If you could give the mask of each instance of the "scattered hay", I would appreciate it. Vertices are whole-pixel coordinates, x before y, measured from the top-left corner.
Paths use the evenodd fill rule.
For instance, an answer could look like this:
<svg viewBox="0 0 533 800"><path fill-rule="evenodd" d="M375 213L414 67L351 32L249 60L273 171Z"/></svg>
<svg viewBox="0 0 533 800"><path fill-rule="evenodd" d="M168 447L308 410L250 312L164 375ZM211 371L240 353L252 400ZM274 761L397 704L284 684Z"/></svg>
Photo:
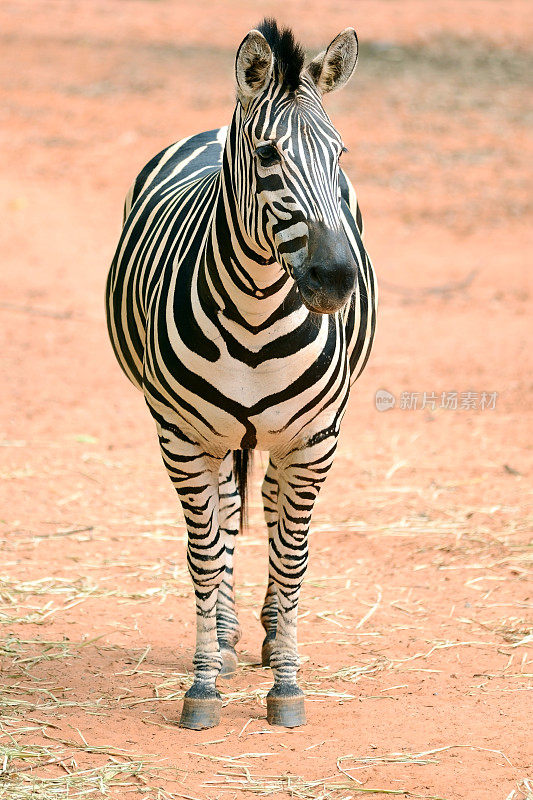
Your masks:
<svg viewBox="0 0 533 800"><path fill-rule="evenodd" d="M303 800L332 800L339 797L339 793L349 791L350 795L342 794L343 800L347 800L352 794L373 795L400 796L408 798L418 798L422 800L446 800L443 796L414 793L404 787L396 789L359 786L351 777L349 782L341 781L334 775L310 781L306 780L300 776L287 773L280 775L262 775L252 774L250 766L241 764L228 764L227 768L218 770L214 779L203 783L205 787L216 787L230 790L250 793L265 797L273 795L286 796Z"/></svg>
<svg viewBox="0 0 533 800"><path fill-rule="evenodd" d="M0 660L9 659L12 666L17 668L25 674L39 663L78 656L78 648L96 641L94 639L81 643L76 647L72 642L65 640L53 640L21 639L9 634L5 639L0 641Z"/></svg>
<svg viewBox="0 0 533 800"><path fill-rule="evenodd" d="M173 768L154 763L153 757L129 753L118 748L88 744L83 716L112 717L119 710L135 708L141 723L168 729L159 733L166 738L177 726L162 714L179 702L193 681L190 673L172 671L141 637L138 648L115 647L93 638L78 642L60 638L65 628L62 612L88 600L107 608L119 603L163 602L168 597L191 597L192 589L185 565L155 556L158 541L182 542L173 519L161 517L131 519L140 530L136 537L153 540L152 559L129 550L130 545L111 551L94 547L83 562L84 578L78 575L79 562L66 566L60 577L39 576L38 568L24 573L16 561L12 566L24 579L11 575L0 577L0 624L51 624L40 639L20 627L3 639L0 649L4 678L3 698L0 800L50 800L106 796L120 798L139 792L153 800L181 797L196 800L192 795L171 792ZM527 555L515 542L512 525L495 536L478 527L474 532L470 518L455 512L452 519L424 520L415 514L382 526L352 522L315 525L319 552L330 532L349 531L372 539L376 536L425 537L415 555L414 571L428 569L406 586L373 574L369 587L358 580L362 561L337 574L338 566L324 546L324 558L331 575L311 570L299 619L310 634L301 646L314 658L320 649L347 647L333 666L350 665L336 671L323 667L305 668L300 679L309 701L331 703L392 697L393 691L411 687L411 672L444 672L447 651L484 647L492 659L479 663L496 677L519 680L496 691L525 691L530 674L525 649L533 637L525 619L532 605L511 591L526 577ZM204 766L209 796L279 796L314 800L346 800L364 795L435 799L438 795L413 793L402 776L425 766L428 777L444 758L440 754L461 744L417 753L379 753L341 756L329 775L316 780L308 779L318 743L308 746L293 775L274 756L286 753L276 730L261 729L265 719L245 704L263 707L273 678L257 664L240 664L250 678L245 689L224 692L224 705L237 704L242 720L221 739L197 741L189 756L195 781ZM100 697L78 700L67 679L63 687L36 676L53 675L62 660L80 659L82 649L97 643L96 652L116 650L116 658L101 660L118 662L125 684ZM465 588L464 595L450 598L451 612L443 617L443 633L437 641L427 621L434 611L431 595L423 585L434 569L455 570L450 578ZM238 582L239 605L259 610L265 583L253 574ZM51 534L35 537L41 550L58 546L59 537L70 547L74 536L90 530L73 521ZM276 752L222 756L224 741L234 747L236 742L276 744ZM533 800L530 779L522 779L506 800ZM238 547L265 547L265 538L254 531ZM376 779L359 784L364 770L375 770ZM510 760L500 751L485 749L500 756L498 766L507 768ZM80 728L80 742L68 727L73 720ZM118 630L137 635L138 629L117 624ZM351 690L361 680L366 690L360 694ZM380 778L393 772L390 783ZM166 791L156 788L160 777ZM266 734L266 740L247 737ZM60 675L69 674L65 663ZM438 791L432 783L426 791ZM384 782L389 788L373 787Z"/></svg>
<svg viewBox="0 0 533 800"><path fill-rule="evenodd" d="M89 753L108 754L108 760L103 765L86 769L80 767L71 752L56 746L52 747L14 745L0 746L0 799L5 800L59 800L63 798L75 799L93 795L102 796L119 787L123 793L134 790L153 793L152 797L164 798L169 796L149 783L163 772L169 772L171 768L154 764L150 757L130 756L111 748L77 745L77 749ZM41 774L59 770L63 773L58 775ZM121 759L117 758L114 754L120 755ZM70 747L76 743L68 743Z"/></svg>
<svg viewBox="0 0 533 800"><path fill-rule="evenodd" d="M349 755L341 756L337 761L337 768L344 774L351 778L349 772L367 767L388 764L406 764L415 765L438 764L439 760L434 755L456 749L464 749L481 751L496 754L502 757L512 769L513 766L506 755L502 751L469 744L453 744L417 753L412 753L398 752L381 755L375 755L359 756ZM356 766L346 767L342 767L343 762L349 762L353 762Z"/></svg>
<svg viewBox="0 0 533 800"><path fill-rule="evenodd" d="M517 788L512 790L505 800L533 800L533 779L525 778L518 783Z"/></svg>
<svg viewBox="0 0 533 800"><path fill-rule="evenodd" d="M0 624L8 625L25 624L42 624L50 617L60 612L65 612L90 599L116 598L121 602L149 602L157 599L162 603L168 596L179 597L186 597L190 596L189 580L185 589L185 579L167 578L159 585L137 590L130 590L123 588L108 588L91 582L84 578L80 578L74 581L68 579L44 577L31 581L22 581L4 576L0 578L0 599L4 606L16 606L27 609L27 613L11 614L0 608ZM56 605L51 600L41 606L30 605L26 602L28 598L64 595L64 604ZM145 579L141 572L124 576L128 578ZM103 576L102 581L107 579Z"/></svg>

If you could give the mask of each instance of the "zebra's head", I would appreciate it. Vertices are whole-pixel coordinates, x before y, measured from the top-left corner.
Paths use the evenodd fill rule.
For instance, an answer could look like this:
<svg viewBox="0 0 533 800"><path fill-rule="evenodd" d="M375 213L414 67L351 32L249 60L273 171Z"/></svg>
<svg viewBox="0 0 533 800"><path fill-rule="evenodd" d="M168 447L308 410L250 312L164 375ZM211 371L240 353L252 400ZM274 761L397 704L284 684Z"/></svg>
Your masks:
<svg viewBox="0 0 533 800"><path fill-rule="evenodd" d="M303 301L310 310L321 313L334 313L345 305L354 290L357 267L341 222L341 199L339 181L339 159L344 149L341 137L332 124L322 105L322 95L343 86L351 76L357 61L357 38L353 27L343 30L325 50L304 67L304 54L289 29L279 30L274 20L265 20L245 37L236 55L237 107L231 134L231 171L236 201L247 238L269 259L277 261L295 281Z"/></svg>

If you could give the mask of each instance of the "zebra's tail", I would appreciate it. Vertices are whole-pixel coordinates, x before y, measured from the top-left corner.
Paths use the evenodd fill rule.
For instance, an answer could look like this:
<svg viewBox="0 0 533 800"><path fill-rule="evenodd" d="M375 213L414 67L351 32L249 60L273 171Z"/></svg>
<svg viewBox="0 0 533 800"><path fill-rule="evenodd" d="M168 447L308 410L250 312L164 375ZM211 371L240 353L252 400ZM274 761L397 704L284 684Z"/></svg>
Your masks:
<svg viewBox="0 0 533 800"><path fill-rule="evenodd" d="M241 533L247 524L248 498L248 479L252 466L252 461L253 451L248 449L242 450L233 450L233 469L236 480L241 502L240 509L240 514L239 527Z"/></svg>

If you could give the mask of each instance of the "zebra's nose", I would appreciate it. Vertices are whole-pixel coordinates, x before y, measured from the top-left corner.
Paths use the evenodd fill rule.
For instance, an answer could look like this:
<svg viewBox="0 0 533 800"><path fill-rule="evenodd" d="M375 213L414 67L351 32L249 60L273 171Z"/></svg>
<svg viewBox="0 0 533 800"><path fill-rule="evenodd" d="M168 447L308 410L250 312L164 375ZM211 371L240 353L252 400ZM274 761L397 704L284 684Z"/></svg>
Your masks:
<svg viewBox="0 0 533 800"><path fill-rule="evenodd" d="M336 294L340 297L344 297L352 292L354 287L356 274L355 264L352 262L345 261L341 262L312 264L308 266L307 282L310 289L316 292L324 292Z"/></svg>
<svg viewBox="0 0 533 800"><path fill-rule="evenodd" d="M303 302L311 311L330 314L334 313L345 305L355 288L356 272L355 262L346 260L339 262L320 262L308 264L305 271L298 281L298 286Z"/></svg>
<svg viewBox="0 0 533 800"><path fill-rule="evenodd" d="M307 260L295 275L303 302L310 310L320 313L334 313L345 305L354 290L357 273L357 266L353 256L345 233L341 230L333 230L326 227L324 223L316 222L308 223L308 237Z"/></svg>

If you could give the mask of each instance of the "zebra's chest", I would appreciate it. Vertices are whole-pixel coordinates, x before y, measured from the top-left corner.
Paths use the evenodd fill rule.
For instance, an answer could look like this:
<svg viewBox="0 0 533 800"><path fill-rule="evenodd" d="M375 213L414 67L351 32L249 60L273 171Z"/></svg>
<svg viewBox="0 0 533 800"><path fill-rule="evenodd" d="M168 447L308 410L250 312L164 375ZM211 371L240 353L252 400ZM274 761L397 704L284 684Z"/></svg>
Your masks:
<svg viewBox="0 0 533 800"><path fill-rule="evenodd" d="M342 399L339 389L346 380L347 362L344 335L338 320L328 317L316 318L307 330L301 325L287 334L282 325L260 337L249 335L236 336L235 331L215 324L206 317L201 320L197 310L193 320L183 307L182 314L166 313L154 320L154 330L148 332L147 344L153 343L157 350L153 355L148 351L145 367L145 387L164 399L168 413L176 412L175 423L186 427L189 435L199 437L220 451L246 446L269 451L289 440L321 411L335 393ZM165 369L154 369L164 363Z"/></svg>

